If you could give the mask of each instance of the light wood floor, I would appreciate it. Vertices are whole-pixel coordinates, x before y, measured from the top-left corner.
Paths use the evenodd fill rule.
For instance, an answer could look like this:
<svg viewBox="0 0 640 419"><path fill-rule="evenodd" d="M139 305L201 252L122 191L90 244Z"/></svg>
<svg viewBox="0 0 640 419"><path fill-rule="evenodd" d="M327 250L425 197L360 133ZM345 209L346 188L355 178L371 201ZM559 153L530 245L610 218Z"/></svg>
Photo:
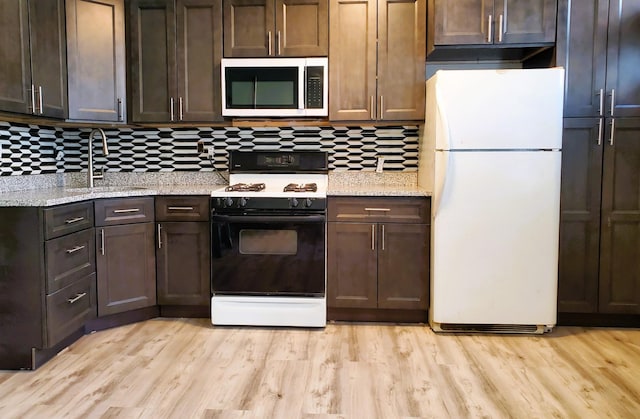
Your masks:
<svg viewBox="0 0 640 419"><path fill-rule="evenodd" d="M0 418L116 417L125 418L381 418L421 417L430 418L604 418L640 418L640 330L558 328L546 336L436 335L426 326L330 324L323 330L212 327L206 319L157 319L87 335L35 372L0 372Z"/></svg>

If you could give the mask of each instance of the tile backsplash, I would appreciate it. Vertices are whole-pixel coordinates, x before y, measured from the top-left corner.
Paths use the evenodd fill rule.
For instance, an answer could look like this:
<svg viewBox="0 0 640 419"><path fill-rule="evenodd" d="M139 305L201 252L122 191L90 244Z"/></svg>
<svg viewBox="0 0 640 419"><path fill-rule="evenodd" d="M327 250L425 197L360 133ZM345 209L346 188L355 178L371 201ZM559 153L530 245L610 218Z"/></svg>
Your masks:
<svg viewBox="0 0 640 419"><path fill-rule="evenodd" d="M227 170L227 153L231 150L320 150L328 152L330 169L341 171L375 171L377 157L385 157L384 171L418 171L418 126L334 126L269 127L191 127L169 128L105 128L110 152L108 157L103 157L99 135L94 144L94 160L96 168L105 167L107 171L128 172L212 171L212 165L219 170ZM87 141L91 128L59 127L4 122L0 121L0 176L60 173L86 171L87 163ZM206 148L213 148L213 159L209 159L206 153L198 154L197 141L202 139Z"/></svg>

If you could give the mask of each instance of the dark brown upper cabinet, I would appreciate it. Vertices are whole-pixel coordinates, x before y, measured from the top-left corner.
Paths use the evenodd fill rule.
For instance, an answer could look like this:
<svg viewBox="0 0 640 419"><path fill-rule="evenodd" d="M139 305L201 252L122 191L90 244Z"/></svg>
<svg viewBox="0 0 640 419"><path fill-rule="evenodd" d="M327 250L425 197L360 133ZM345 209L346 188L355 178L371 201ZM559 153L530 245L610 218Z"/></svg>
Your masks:
<svg viewBox="0 0 640 419"><path fill-rule="evenodd" d="M562 0L559 2L558 15L559 27L557 45L557 63L565 68L566 76L564 117L640 117L640 70L638 72L640 44L640 2L631 0L594 0L574 1Z"/></svg>
<svg viewBox="0 0 640 419"><path fill-rule="evenodd" d="M124 0L66 0L68 74L69 92L69 119L78 120L124 122L126 113L126 96Z"/></svg>
<svg viewBox="0 0 640 419"><path fill-rule="evenodd" d="M0 3L0 54L2 58L0 66L2 75L0 79L0 110L62 119L67 117L67 63L65 37L65 9L63 0L7 0Z"/></svg>
<svg viewBox="0 0 640 419"><path fill-rule="evenodd" d="M327 56L328 52L328 0L223 0L224 13L224 56L226 57Z"/></svg>
<svg viewBox="0 0 640 419"><path fill-rule="evenodd" d="M433 25L429 31L433 31L433 45L504 44L536 44L553 43L555 40L557 0L460 0L456 1L444 0L429 0L429 17Z"/></svg>
<svg viewBox="0 0 640 419"><path fill-rule="evenodd" d="M334 121L393 120L424 120L425 80L425 35L426 13L425 0L331 0L329 71L329 119Z"/></svg>
<svg viewBox="0 0 640 419"><path fill-rule="evenodd" d="M131 118L133 122L217 121L221 119L220 90L220 61L222 50L222 13L220 0L133 0L130 4L130 70Z"/></svg>

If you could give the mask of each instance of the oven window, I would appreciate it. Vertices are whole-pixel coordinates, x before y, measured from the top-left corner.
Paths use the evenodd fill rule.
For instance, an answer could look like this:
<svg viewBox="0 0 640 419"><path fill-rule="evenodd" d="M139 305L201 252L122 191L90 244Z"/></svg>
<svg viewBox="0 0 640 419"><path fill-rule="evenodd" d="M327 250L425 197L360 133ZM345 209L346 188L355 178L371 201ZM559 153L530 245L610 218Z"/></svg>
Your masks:
<svg viewBox="0 0 640 419"><path fill-rule="evenodd" d="M296 230L272 230L250 229L243 229L239 231L239 252L242 254L279 255L297 255L298 237Z"/></svg>

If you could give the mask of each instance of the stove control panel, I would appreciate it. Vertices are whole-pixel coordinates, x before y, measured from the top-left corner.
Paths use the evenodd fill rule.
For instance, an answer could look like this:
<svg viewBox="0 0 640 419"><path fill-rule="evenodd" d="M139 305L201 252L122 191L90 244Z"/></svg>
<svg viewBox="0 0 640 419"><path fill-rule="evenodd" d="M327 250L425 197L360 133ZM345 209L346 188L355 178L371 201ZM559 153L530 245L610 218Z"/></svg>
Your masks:
<svg viewBox="0 0 640 419"><path fill-rule="evenodd" d="M326 211L326 198L297 198L293 197L287 198L262 197L258 198L240 197L220 197L218 198L212 198L211 204L213 211L227 211L258 210L285 210L308 211Z"/></svg>

